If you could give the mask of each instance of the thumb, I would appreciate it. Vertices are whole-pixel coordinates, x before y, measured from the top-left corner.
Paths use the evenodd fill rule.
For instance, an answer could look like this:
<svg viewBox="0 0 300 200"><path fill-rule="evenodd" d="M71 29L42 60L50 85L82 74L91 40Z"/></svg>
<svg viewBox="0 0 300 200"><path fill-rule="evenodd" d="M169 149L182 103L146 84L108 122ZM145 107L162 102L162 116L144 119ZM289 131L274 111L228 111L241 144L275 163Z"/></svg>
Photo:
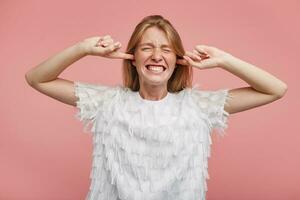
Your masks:
<svg viewBox="0 0 300 200"><path fill-rule="evenodd" d="M202 69L211 68L217 67L218 66L216 60L214 59L204 59L204 61L203 59L198 67Z"/></svg>

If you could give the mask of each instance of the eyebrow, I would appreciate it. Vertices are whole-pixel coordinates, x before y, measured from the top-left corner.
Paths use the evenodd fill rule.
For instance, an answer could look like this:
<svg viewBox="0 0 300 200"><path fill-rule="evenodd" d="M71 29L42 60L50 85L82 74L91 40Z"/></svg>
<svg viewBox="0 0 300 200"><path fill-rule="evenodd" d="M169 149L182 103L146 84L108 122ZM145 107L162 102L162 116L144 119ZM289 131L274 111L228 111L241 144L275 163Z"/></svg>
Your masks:
<svg viewBox="0 0 300 200"><path fill-rule="evenodd" d="M150 42L146 43L143 43L138 46L144 46L148 45L153 47L156 46L152 43L148 43ZM171 46L167 44L162 44L161 47L167 47L171 48Z"/></svg>

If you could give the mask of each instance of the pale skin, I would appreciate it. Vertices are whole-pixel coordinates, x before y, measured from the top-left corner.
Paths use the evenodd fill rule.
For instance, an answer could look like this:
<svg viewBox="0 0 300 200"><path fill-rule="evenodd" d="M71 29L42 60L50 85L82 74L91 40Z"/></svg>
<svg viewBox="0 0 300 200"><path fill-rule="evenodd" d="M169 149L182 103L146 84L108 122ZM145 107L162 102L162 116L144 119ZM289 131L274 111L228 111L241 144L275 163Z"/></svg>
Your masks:
<svg viewBox="0 0 300 200"><path fill-rule="evenodd" d="M247 110L270 103L283 97L287 90L287 85L282 81L271 74L226 52L215 47L204 45L196 45L194 49L185 53L184 59L177 59L164 33L155 27L151 27L145 32L133 56L120 51L121 45L119 42L115 42L109 35L102 37L91 37L79 42L49 58L27 72L25 77L28 83L35 89L46 95L66 104L76 106L77 98L74 92L74 82L69 80L63 79L58 77L63 71L73 63L85 56L89 55L98 56L115 59L129 59L137 69L139 74L140 86L140 94L144 99L153 100L158 100L163 98L167 93L167 82L173 71L176 63L187 66L189 65L200 70L215 68L223 69L242 79L249 84L249 87L236 88L229 90L229 95L234 98L228 98L224 110L230 114ZM165 66L166 70L160 75L153 74L146 70L145 64L160 64Z"/></svg>

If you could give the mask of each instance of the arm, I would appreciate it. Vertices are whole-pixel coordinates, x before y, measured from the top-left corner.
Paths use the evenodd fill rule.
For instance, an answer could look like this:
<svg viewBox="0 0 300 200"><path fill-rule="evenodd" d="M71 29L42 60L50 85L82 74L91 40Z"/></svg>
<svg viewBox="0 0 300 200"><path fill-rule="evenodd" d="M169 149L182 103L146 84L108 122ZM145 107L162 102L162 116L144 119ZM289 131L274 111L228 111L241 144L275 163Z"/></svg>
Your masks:
<svg viewBox="0 0 300 200"><path fill-rule="evenodd" d="M229 95L233 98L228 98L227 103L224 108L227 112L231 114L243 111L267 104L279 99L279 98L283 97L287 90L287 85L283 82L267 72L257 67L239 59L217 48L204 45L197 45L193 52L186 52L184 59L176 61L179 64L186 65L190 65L199 69L205 69L218 67L224 69L240 78L246 82L251 86L249 87L237 88L229 90Z"/></svg>
<svg viewBox="0 0 300 200"><path fill-rule="evenodd" d="M58 77L65 69L78 60L86 55L83 48L82 48L80 43L71 46L62 51L55 55L49 58L40 64L28 71L25 76L28 83L31 87L48 96L58 100L64 103L75 106L76 98L74 92L74 85L72 81L67 80L59 78Z"/></svg>
<svg viewBox="0 0 300 200"><path fill-rule="evenodd" d="M73 81L63 79L58 77L65 69L78 60L87 55L94 55L106 57L110 58L133 59L132 55L127 54L117 51L122 45L118 42L114 43L109 35L102 37L95 37L89 38L79 42L72 46L67 48L55 55L49 58L40 64L28 71L25 76L26 80L30 86L42 93L59 101L71 105L76 106L77 97L75 95L74 90L75 90Z"/></svg>
<svg viewBox="0 0 300 200"><path fill-rule="evenodd" d="M232 56L228 56L223 59L220 66L224 69L240 78L249 84L252 87L237 88L229 91L230 95L234 97L230 99L229 98L227 106L226 104L224 109L230 113L235 113L239 112L260 106L270 103L283 97L287 90L287 86L285 83L269 73L255 66L237 58Z"/></svg>

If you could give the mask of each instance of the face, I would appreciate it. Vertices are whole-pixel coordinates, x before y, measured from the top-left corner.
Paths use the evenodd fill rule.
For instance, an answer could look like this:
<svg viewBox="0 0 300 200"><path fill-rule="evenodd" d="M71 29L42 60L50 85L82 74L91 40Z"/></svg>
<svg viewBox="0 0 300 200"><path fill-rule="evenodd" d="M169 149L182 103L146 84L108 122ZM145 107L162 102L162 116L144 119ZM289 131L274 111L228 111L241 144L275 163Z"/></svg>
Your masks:
<svg viewBox="0 0 300 200"><path fill-rule="evenodd" d="M160 86L167 89L167 83L173 72L175 68L176 64L176 55L171 46L164 32L156 27L151 27L146 30L143 35L139 44L138 44L134 54L135 60L131 63L136 67L139 77L140 85L144 84L154 86Z"/></svg>

